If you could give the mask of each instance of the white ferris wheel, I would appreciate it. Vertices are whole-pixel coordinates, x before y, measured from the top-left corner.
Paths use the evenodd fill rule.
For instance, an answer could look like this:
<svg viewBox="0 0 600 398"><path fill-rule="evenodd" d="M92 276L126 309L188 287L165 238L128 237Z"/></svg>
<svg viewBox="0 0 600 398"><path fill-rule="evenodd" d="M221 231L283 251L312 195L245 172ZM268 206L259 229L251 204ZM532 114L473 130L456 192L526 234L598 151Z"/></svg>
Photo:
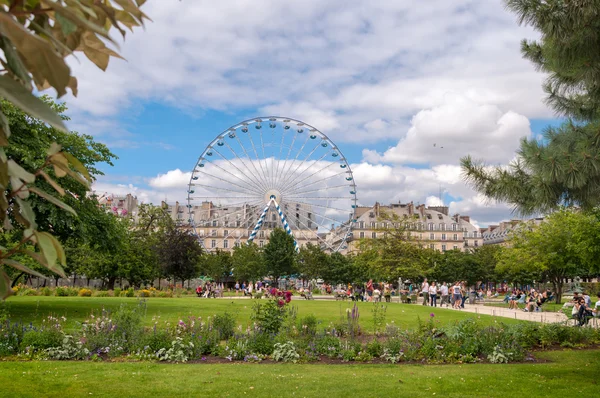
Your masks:
<svg viewBox="0 0 600 398"><path fill-rule="evenodd" d="M268 233L275 228L282 228L294 238L296 249L310 242L328 251L339 251L347 248L357 205L356 186L350 166L338 147L323 133L314 127L298 120L281 117L267 117L247 120L230 127L212 140L200 155L193 169L188 190L188 221L206 250L229 249L239 245L268 237Z"/></svg>

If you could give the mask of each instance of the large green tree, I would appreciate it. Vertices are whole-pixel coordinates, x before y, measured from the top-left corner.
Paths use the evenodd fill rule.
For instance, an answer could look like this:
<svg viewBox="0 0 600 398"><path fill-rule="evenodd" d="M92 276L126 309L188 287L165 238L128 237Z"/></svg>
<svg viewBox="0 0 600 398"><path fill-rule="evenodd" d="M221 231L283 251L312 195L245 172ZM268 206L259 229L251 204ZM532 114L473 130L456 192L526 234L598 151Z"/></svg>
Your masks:
<svg viewBox="0 0 600 398"><path fill-rule="evenodd" d="M200 272L216 281L224 281L231 274L232 266L232 256L230 252L217 249L214 253L205 254L201 260Z"/></svg>
<svg viewBox="0 0 600 398"><path fill-rule="evenodd" d="M239 281L253 281L263 277L267 274L265 263L262 251L253 241L249 243L234 247L231 259L231 264L234 277Z"/></svg>
<svg viewBox="0 0 600 398"><path fill-rule="evenodd" d="M199 274L203 251L196 237L187 230L180 228L173 227L168 230L163 239L157 246L158 254L162 270L162 274L167 276L176 280L184 281L195 277Z"/></svg>
<svg viewBox="0 0 600 398"><path fill-rule="evenodd" d="M282 276L288 276L297 272L297 255L293 237L286 233L286 231L280 228L276 228L270 233L269 241L264 248L264 259L268 275L272 276L276 281Z"/></svg>
<svg viewBox="0 0 600 398"><path fill-rule="evenodd" d="M561 116L571 118L558 128L547 127L542 140L524 138L517 153L518 158L507 167L490 167L481 161L467 156L461 160L464 176L476 190L491 198L512 204L519 214L543 213L565 205L573 205L586 209L590 209L600 204L600 54L600 0L573 1L555 0L506 0L507 7L517 15L519 22L533 26L542 36L536 41L523 41L521 47L524 57L532 62L537 69L547 73L548 77L544 85L547 103Z"/></svg>
<svg viewBox="0 0 600 398"><path fill-rule="evenodd" d="M300 248L298 258L298 270L303 277L309 280L319 278L324 278L324 275L330 266L329 261L330 260L329 255L322 250L318 245L314 245L311 243L308 244Z"/></svg>
<svg viewBox="0 0 600 398"><path fill-rule="evenodd" d="M598 219L594 215L566 209L562 209L548 216L543 223L537 225L526 223L515 229L510 241L513 247L504 249L499 257L497 267L499 273L506 273L510 275L531 275L541 282L547 281L553 284L556 295L556 302L560 303L564 283L567 278L573 278L579 275L588 274L593 270L598 271L596 245L598 241L599 227Z"/></svg>

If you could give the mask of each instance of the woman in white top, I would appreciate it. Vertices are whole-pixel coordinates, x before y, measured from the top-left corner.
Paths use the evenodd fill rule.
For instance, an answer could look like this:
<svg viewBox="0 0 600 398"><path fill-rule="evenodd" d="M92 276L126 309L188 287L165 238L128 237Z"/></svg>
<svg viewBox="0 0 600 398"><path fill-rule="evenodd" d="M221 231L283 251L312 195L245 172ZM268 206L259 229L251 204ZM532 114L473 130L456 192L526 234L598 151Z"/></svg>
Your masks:
<svg viewBox="0 0 600 398"><path fill-rule="evenodd" d="M436 307L437 305L437 287L435 282L432 282L429 288L430 304L432 306Z"/></svg>
<svg viewBox="0 0 600 398"><path fill-rule="evenodd" d="M461 303L462 299L461 294L461 287L459 282L458 281L453 285L452 290L453 299L454 303L453 308L458 309L462 308L461 307Z"/></svg>

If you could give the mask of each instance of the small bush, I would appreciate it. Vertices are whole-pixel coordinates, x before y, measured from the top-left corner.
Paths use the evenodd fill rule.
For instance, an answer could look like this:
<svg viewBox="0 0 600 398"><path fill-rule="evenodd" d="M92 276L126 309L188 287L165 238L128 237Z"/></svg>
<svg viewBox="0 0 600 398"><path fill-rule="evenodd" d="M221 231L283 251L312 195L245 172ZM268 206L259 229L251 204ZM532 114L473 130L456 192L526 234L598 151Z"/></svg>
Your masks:
<svg viewBox="0 0 600 398"><path fill-rule="evenodd" d="M315 315L311 314L303 318L299 321L299 328L300 332L304 335L308 335L309 336L314 335L317 333L317 329L318 321Z"/></svg>
<svg viewBox="0 0 600 398"><path fill-rule="evenodd" d="M109 291L101 290L96 290L98 291L93 291L93 294L91 294L95 297L109 297L111 296Z"/></svg>
<svg viewBox="0 0 600 398"><path fill-rule="evenodd" d="M377 358L383 355L383 348L382 344L378 341L377 340L373 340L366 345L366 352L367 352L373 357Z"/></svg>
<svg viewBox="0 0 600 398"><path fill-rule="evenodd" d="M125 291L125 296L128 297L135 297L135 293L134 289L130 287L130 288Z"/></svg>
<svg viewBox="0 0 600 398"><path fill-rule="evenodd" d="M67 287L63 287L57 286L55 289L55 295L61 297L65 297L69 296L68 288Z"/></svg>
<svg viewBox="0 0 600 398"><path fill-rule="evenodd" d="M48 287L43 287L41 290L41 294L44 296L51 296L53 294L52 290Z"/></svg>
<svg viewBox="0 0 600 398"><path fill-rule="evenodd" d="M78 296L83 297L90 297L92 296L92 292L91 290L86 288L79 289Z"/></svg>
<svg viewBox="0 0 600 398"><path fill-rule="evenodd" d="M151 296L151 292L149 290L143 289L138 291L138 297L149 297Z"/></svg>
<svg viewBox="0 0 600 398"><path fill-rule="evenodd" d="M228 339L234 335L235 327L236 324L235 319L230 313L226 312L222 314L216 314L212 321L213 328L218 332L221 339Z"/></svg>
<svg viewBox="0 0 600 398"><path fill-rule="evenodd" d="M271 355L273 352L275 344L275 340L273 335L259 332L252 335L248 340L250 352L266 355Z"/></svg>
<svg viewBox="0 0 600 398"><path fill-rule="evenodd" d="M114 288L113 292L113 296L116 297L120 297L122 290L121 288Z"/></svg>
<svg viewBox="0 0 600 398"><path fill-rule="evenodd" d="M290 362L296 363L300 357L296 350L294 343L289 341L285 343L276 343L274 347L273 356L273 360L277 361Z"/></svg>

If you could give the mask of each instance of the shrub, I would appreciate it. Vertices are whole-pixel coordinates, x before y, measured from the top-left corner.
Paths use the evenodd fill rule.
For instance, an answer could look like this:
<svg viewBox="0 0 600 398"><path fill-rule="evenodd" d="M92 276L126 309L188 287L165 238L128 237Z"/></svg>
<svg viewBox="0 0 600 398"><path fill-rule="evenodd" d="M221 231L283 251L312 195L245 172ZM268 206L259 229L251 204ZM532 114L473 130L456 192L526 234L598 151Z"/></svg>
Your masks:
<svg viewBox="0 0 600 398"><path fill-rule="evenodd" d="M52 290L48 287L43 287L41 290L41 294L44 296L51 296L53 294Z"/></svg>
<svg viewBox="0 0 600 398"><path fill-rule="evenodd" d="M98 291L93 291L92 295L95 297L110 297L111 295L109 291L101 290L96 290Z"/></svg>
<svg viewBox="0 0 600 398"><path fill-rule="evenodd" d="M209 355L207 354L217 355L219 350L219 339L217 331L207 331L207 332L195 335L194 344L194 353L195 357L199 357L201 355Z"/></svg>
<svg viewBox="0 0 600 398"><path fill-rule="evenodd" d="M160 361L181 362L185 362L189 359L193 352L194 346L193 342L188 342L184 341L181 337L176 337L171 343L171 347L167 349L163 348L157 351L156 358Z"/></svg>
<svg viewBox="0 0 600 398"><path fill-rule="evenodd" d="M91 290L86 288L79 289L78 296L83 297L90 297L92 296L92 292Z"/></svg>
<svg viewBox="0 0 600 398"><path fill-rule="evenodd" d="M373 358L373 357L369 352L365 351L361 351L356 355L354 360L360 362L368 362L372 360Z"/></svg>
<svg viewBox="0 0 600 398"><path fill-rule="evenodd" d="M279 305L277 300L270 299L265 304L255 301L253 305L253 311L251 318L256 324L259 329L264 332L267 333L277 334L279 331L286 317L287 313L285 306Z"/></svg>
<svg viewBox="0 0 600 398"><path fill-rule="evenodd" d="M224 349L224 354L225 358L231 361L234 360L243 360L247 355L251 354L248 343L246 339L242 337L237 337L239 338L230 339Z"/></svg>
<svg viewBox="0 0 600 398"><path fill-rule="evenodd" d="M148 350L151 352L157 352L161 349L168 349L172 346L173 336L166 331L159 331L155 329L150 333L145 333L140 340L139 344L143 350Z"/></svg>
<svg viewBox="0 0 600 398"><path fill-rule="evenodd" d="M67 289L69 288L57 286L55 289L55 295L61 297L65 297L69 295Z"/></svg>
<svg viewBox="0 0 600 398"><path fill-rule="evenodd" d="M350 349L345 349L344 351L343 349L340 355L343 362L347 362L354 361L356 354L354 350Z"/></svg>
<svg viewBox="0 0 600 398"><path fill-rule="evenodd" d="M318 321L315 315L314 314L310 314L303 318L299 321L299 328L300 332L304 335L312 336L316 334L317 333L317 329Z"/></svg>
<svg viewBox="0 0 600 398"><path fill-rule="evenodd" d="M151 292L149 290L143 289L138 291L138 297L149 297L151 296Z"/></svg>
<svg viewBox="0 0 600 398"><path fill-rule="evenodd" d="M114 288L113 292L113 296L116 297L120 297L122 290L121 288Z"/></svg>
<svg viewBox="0 0 600 398"><path fill-rule="evenodd" d="M273 360L277 361L290 362L296 363L300 357L296 350L294 343L289 341L285 343L276 343L274 347L273 356Z"/></svg>
<svg viewBox="0 0 600 398"><path fill-rule="evenodd" d="M60 329L53 327L48 327L37 330L28 330L23 336L20 346L21 351L29 355L41 352L49 348L56 347L61 347L63 339L63 334Z"/></svg>
<svg viewBox="0 0 600 398"><path fill-rule="evenodd" d="M248 340L249 345L249 349L254 353L265 355L270 355L273 353L275 342L274 336L270 334L258 332L252 335Z"/></svg>
<svg viewBox="0 0 600 398"><path fill-rule="evenodd" d="M316 352L320 355L325 355L331 358L336 358L340 354L341 348L340 340L336 337L329 335L324 335L317 339L316 344Z"/></svg>
<svg viewBox="0 0 600 398"><path fill-rule="evenodd" d="M63 337L62 342L60 346L47 348L44 353L49 359L59 360L63 360L82 359L86 358L89 354L89 350L83 346L83 342L77 339L70 335L65 334Z"/></svg>
<svg viewBox="0 0 600 398"><path fill-rule="evenodd" d="M371 356L376 358L380 357L383 353L383 348L382 344L378 341L377 340L373 340L367 344L366 347L366 352L368 352Z"/></svg>
<svg viewBox="0 0 600 398"><path fill-rule="evenodd" d="M215 315L212 322L213 329L217 330L221 339L228 339L234 335L235 325L236 324L235 319L230 313L226 312L224 313Z"/></svg>
<svg viewBox="0 0 600 398"><path fill-rule="evenodd" d="M134 289L130 287L130 288L125 291L125 296L128 297L135 297L135 293Z"/></svg>
<svg viewBox="0 0 600 398"><path fill-rule="evenodd" d="M170 290L166 290L168 291L158 291L157 293L157 297L165 298L169 297L173 297L173 292Z"/></svg>

